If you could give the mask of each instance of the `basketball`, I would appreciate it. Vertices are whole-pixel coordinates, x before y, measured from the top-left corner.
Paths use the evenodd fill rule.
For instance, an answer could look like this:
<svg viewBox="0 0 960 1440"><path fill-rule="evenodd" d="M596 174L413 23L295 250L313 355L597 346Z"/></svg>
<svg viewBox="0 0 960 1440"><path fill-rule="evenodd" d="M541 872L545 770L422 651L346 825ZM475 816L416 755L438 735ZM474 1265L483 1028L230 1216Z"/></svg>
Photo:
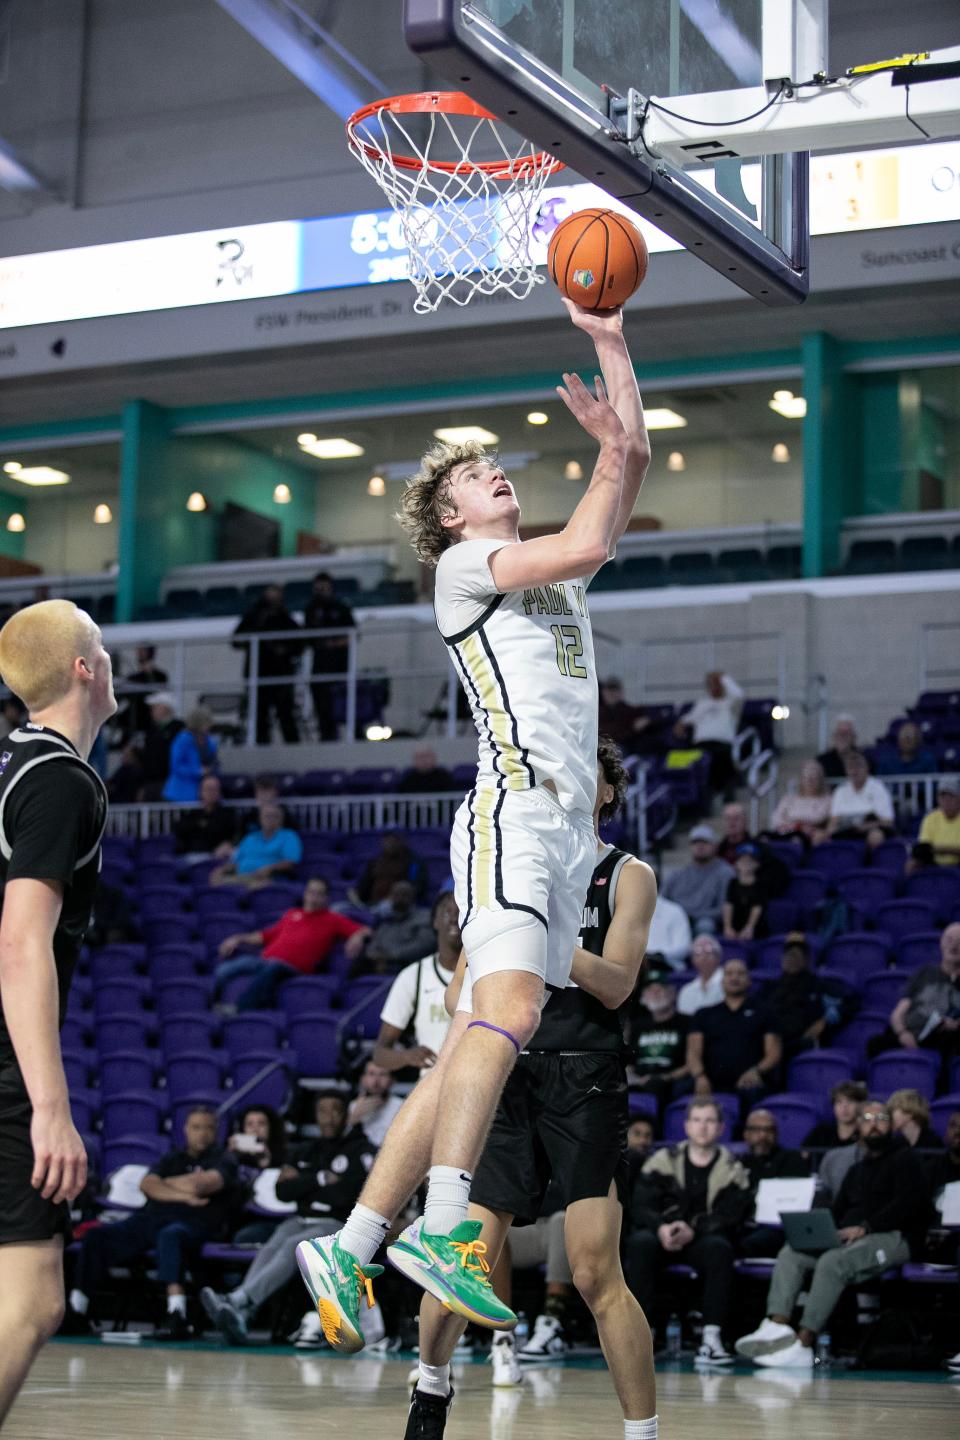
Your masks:
<svg viewBox="0 0 960 1440"><path fill-rule="evenodd" d="M549 243L548 254L549 273L562 294L586 310L603 311L621 306L637 289L646 275L648 260L647 246L638 228L619 213L605 209L584 209L568 217L558 226Z"/></svg>

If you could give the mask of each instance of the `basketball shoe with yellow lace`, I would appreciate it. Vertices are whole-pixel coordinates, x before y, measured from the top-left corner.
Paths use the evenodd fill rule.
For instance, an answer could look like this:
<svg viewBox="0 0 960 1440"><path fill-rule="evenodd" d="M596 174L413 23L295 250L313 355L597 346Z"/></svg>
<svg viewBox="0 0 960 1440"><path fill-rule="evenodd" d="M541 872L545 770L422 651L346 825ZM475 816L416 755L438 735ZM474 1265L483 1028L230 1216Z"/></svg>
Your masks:
<svg viewBox="0 0 960 1440"><path fill-rule="evenodd" d="M301 1241L296 1248L297 1263L306 1286L317 1308L324 1336L332 1348L342 1353L354 1353L362 1349L365 1342L360 1326L360 1299L365 1296L367 1305L372 1308L374 1304L372 1281L384 1272L381 1265L361 1266L355 1257L339 1245L339 1234Z"/></svg>
<svg viewBox="0 0 960 1440"><path fill-rule="evenodd" d="M483 1227L479 1221L463 1221L448 1235L424 1231L422 1218L417 1218L387 1250L387 1257L395 1268L426 1290L450 1310L479 1325L502 1330L511 1330L517 1323L517 1316L495 1296L489 1280L489 1265L486 1259L486 1244L478 1239Z"/></svg>

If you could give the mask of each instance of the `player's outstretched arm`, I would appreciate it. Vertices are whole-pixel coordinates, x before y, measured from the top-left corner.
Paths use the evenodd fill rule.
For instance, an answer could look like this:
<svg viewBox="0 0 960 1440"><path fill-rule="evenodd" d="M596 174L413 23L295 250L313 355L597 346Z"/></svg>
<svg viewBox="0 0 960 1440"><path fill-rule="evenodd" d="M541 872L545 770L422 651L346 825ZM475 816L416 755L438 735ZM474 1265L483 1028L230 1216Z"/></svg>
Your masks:
<svg viewBox="0 0 960 1440"><path fill-rule="evenodd" d="M657 895L656 879L650 867L643 862L635 861L624 865L617 883L614 914L604 944L602 957L577 947L570 976L578 986L601 1001L609 1009L616 1009L627 1000L634 991L645 952Z"/></svg>
<svg viewBox="0 0 960 1440"><path fill-rule="evenodd" d="M596 377L593 395L575 374L565 373L557 392L581 427L599 443L600 450L590 483L565 528L557 535L541 537L519 544L507 544L490 557L490 570L497 589L504 592L591 575L606 561L615 543L614 533L620 511L627 442L623 424L607 397L601 377Z"/></svg>
<svg viewBox="0 0 960 1440"><path fill-rule="evenodd" d="M620 509L614 531L614 546L625 531L649 465L651 450L638 385L622 329L623 314L621 309L604 312L594 312L583 310L573 302L565 299L564 303L574 324L593 339L610 401L623 423L627 439L627 449Z"/></svg>

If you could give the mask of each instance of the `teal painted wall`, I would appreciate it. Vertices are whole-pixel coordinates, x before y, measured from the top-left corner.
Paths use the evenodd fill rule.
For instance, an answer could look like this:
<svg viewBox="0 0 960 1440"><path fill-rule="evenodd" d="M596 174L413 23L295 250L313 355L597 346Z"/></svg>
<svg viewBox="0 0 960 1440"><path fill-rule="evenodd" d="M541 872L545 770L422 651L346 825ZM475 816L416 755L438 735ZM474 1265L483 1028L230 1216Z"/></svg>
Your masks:
<svg viewBox="0 0 960 1440"><path fill-rule="evenodd" d="M315 480L303 470L226 434L207 435L170 437L170 490L171 510L180 510L186 522L207 521L206 526L178 525L171 532L168 551L170 565L212 562L216 553L216 516L228 500L281 523L281 556L296 555L297 531L314 532L316 519ZM204 494L210 508L204 515L193 515L184 509L187 496L196 489ZM272 497L277 483L288 484L293 499L287 504L277 504Z"/></svg>
<svg viewBox="0 0 960 1440"><path fill-rule="evenodd" d="M22 514L29 529L29 499L3 494L0 498L0 554L17 559L23 559L26 545L26 532L11 532L6 529L6 523L10 515L16 512Z"/></svg>

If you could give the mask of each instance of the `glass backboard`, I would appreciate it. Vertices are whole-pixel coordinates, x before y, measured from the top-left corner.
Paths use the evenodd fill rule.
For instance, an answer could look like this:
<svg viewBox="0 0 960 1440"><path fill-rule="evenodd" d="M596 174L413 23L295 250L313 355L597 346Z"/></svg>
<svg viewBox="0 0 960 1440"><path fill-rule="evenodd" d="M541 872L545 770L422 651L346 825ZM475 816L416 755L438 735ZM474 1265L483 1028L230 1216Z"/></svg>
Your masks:
<svg viewBox="0 0 960 1440"><path fill-rule="evenodd" d="M747 91L755 105L757 88L770 83L771 29L776 26L780 43L793 21L795 4L809 5L809 0L405 0L406 42L450 82L612 196L619 199L739 286L769 305L801 301L808 291L808 158L806 154L743 160L728 152L721 136L708 130L683 169L651 154L644 147L639 117L647 100L682 106L682 97L717 92Z"/></svg>

